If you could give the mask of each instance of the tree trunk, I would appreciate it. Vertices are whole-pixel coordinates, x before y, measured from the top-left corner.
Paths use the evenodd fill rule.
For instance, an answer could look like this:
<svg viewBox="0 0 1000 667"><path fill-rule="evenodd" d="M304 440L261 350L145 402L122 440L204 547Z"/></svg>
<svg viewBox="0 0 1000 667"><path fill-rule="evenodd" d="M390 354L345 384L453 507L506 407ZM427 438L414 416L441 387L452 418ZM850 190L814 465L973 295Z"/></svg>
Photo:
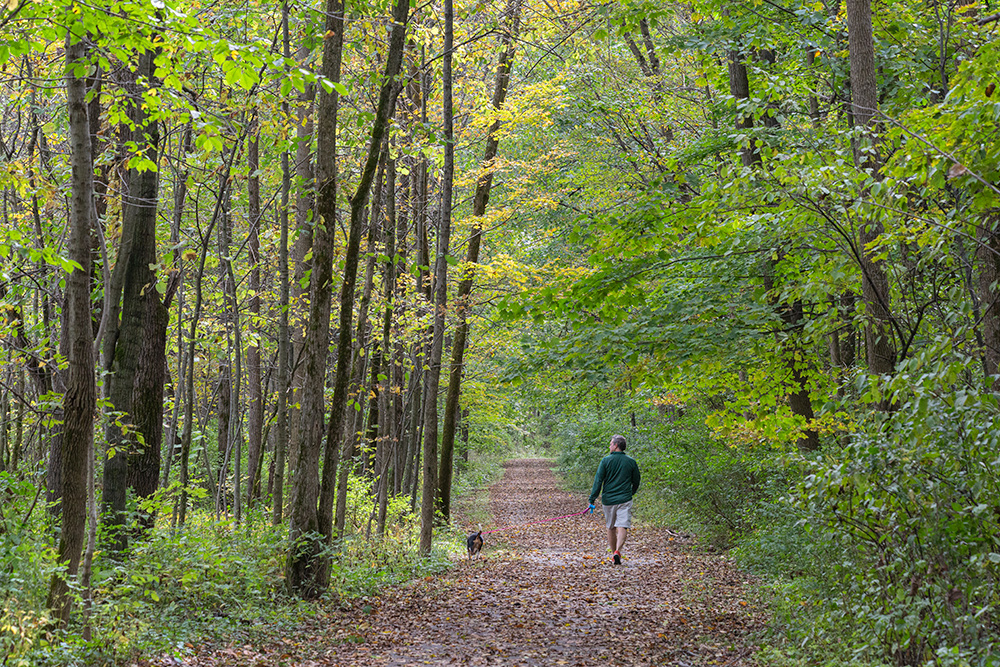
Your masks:
<svg viewBox="0 0 1000 667"><path fill-rule="evenodd" d="M982 315L982 336L983 340L986 378L986 387L995 392L1000 391L1000 328L1000 289L998 281L1000 277L1000 232L998 228L1000 217L991 214L977 230L977 251L979 298Z"/></svg>
<svg viewBox="0 0 1000 667"><path fill-rule="evenodd" d="M276 526L283 522L284 476L286 448L288 444L288 402L290 333L288 312L290 299L288 241L289 223L288 210L290 198L291 178L289 152L287 145L282 152L281 162L282 172L279 251L280 310L279 315L277 389L277 416L273 480L272 485L272 524ZM290 59L289 8L287 0L282 4L282 32L283 50L286 60ZM289 117L289 103L283 98L282 111L285 117Z"/></svg>
<svg viewBox="0 0 1000 667"><path fill-rule="evenodd" d="M380 395L382 408L382 427L376 445L376 460L381 462L376 501L378 508L377 534L381 537L384 533L390 473L397 472L395 453L397 448L396 429L395 394L393 387L393 358L392 325L395 293L396 245L397 220L396 211L396 160L390 157L387 162L386 177L386 212L384 224L384 243L387 260L383 266L383 296L385 301L382 325L381 357L384 362L379 364L382 374Z"/></svg>
<svg viewBox="0 0 1000 667"><path fill-rule="evenodd" d="M380 159L384 136L394 111L398 88L395 81L401 67L409 5L409 0L398 0L393 11L393 18L384 74L369 142L368 152L355 194L350 199L350 222L347 247L344 258L344 271L340 302L337 368L325 452L319 516L322 535L329 540L332 536L331 526L336 474L336 459L342 430L350 376L350 357L354 300L362 225L373 181Z"/></svg>
<svg viewBox="0 0 1000 667"><path fill-rule="evenodd" d="M180 232L186 200L188 171L185 166L193 145L193 134L192 125L190 121L183 128L180 161L181 166L175 174L174 183L174 208L171 227L171 246L175 248L174 265L179 273L179 282L177 290L177 367L174 391L174 408L167 437L166 458L163 471L162 486L167 488L173 460L178 453L177 447L179 440L177 433L183 406L185 367L185 359L183 340L184 289L184 261L180 254ZM172 518L172 524L176 526L176 510Z"/></svg>
<svg viewBox="0 0 1000 667"><path fill-rule="evenodd" d="M247 374L249 399L247 432L248 450L247 503L249 508L260 495L260 481L259 476L262 453L262 439L264 415L264 404L261 380L260 329L260 298L259 293L261 288L259 235L261 215L260 205L259 152L259 127L255 118L254 124L255 130L249 145L248 158L248 213L249 233L248 244L250 268L249 287L249 328L252 336L246 351Z"/></svg>
<svg viewBox="0 0 1000 667"><path fill-rule="evenodd" d="M330 433L327 437L334 436L338 440L343 438L340 470L337 483L336 510L334 525L334 536L339 537L343 532L345 525L348 481L363 424L363 412L365 388L364 379L367 357L364 353L367 345L369 323L368 312L372 294L377 234L376 221L379 217L379 200L384 172L385 145L383 144L379 159L378 177L376 179L376 195L372 204L367 242L368 256L363 290L358 310L358 319L354 334L355 342L353 346L351 380L348 395L353 402L353 409L348 411L347 432L338 434Z"/></svg>
<svg viewBox="0 0 1000 667"><path fill-rule="evenodd" d="M477 183L472 212L474 222L468 246L466 259L455 302L455 311L458 321L453 348L443 425L438 485L438 507L444 521L450 520L451 489L453 469L453 454L464 361L469 329L468 314L476 264L479 260L482 231L482 218L485 214L493 179L492 163L497 153L499 140L496 135L500 127L499 115L488 130L486 146L482 164L484 172ZM493 109L498 112L502 110L508 88L515 43L519 28L522 0L511 0L504 14L510 17L510 22L501 40L503 51L497 66L492 103Z"/></svg>
<svg viewBox="0 0 1000 667"><path fill-rule="evenodd" d="M405 371L403 366L404 348L402 341L397 336L392 345L391 364L391 378L392 388L391 403L393 447L395 452L393 493L397 495L403 492L405 460L405 403L404 399ZM394 256L398 258L395 265L391 300L393 304L392 316L397 322L402 320L404 313L403 299L399 297L400 292L396 277L403 275L406 270L407 244L407 234L410 188L412 169L401 176L402 205L396 209L398 213L395 217L396 230L395 234L396 240Z"/></svg>
<svg viewBox="0 0 1000 667"><path fill-rule="evenodd" d="M291 593L310 599L322 594L328 582L328 561L322 554L325 545L319 535L320 527L317 503L320 491L319 464L323 444L324 390L329 332L334 240L337 206L336 138L339 94L334 86L330 91L321 90L318 108L316 178L315 231L312 242L313 253L310 286L310 312L302 348L302 360L304 377L299 410L299 433L289 509L289 550L286 566L286 585ZM324 78L339 85L342 59L344 18L342 1L328 0L326 4L326 32L330 37L324 40L322 72Z"/></svg>
<svg viewBox="0 0 1000 667"><path fill-rule="evenodd" d="M237 151L238 144L242 139L242 135L230 152L223 167L223 176L220 180L224 189L218 193L210 222L201 239L201 244L198 269L195 275L194 294L195 301L193 311L190 319L187 356L188 360L184 391L185 399L185 418L181 446L181 468L180 475L181 491L178 501L178 525L183 526L186 520L188 488L190 477L190 453L193 433L195 392L194 387L194 361L197 349L197 331L203 305L202 282L210 243L215 226L218 222L221 212L228 180ZM210 468L207 472L210 487L215 486ZM207 448L203 445L201 449L207 463Z"/></svg>
<svg viewBox="0 0 1000 667"><path fill-rule="evenodd" d="M314 132L313 110L315 106L316 86L308 83L305 89L299 96L295 111L295 162L296 178L295 231L290 260L294 268L294 276L290 285L290 297L291 319L289 333L291 344L289 351L290 397L287 401L288 419L288 454L289 474L293 476L298 459L298 446L303 441L302 416L301 406L301 394L305 379L305 368L302 362L305 341L304 325L309 316L308 287L309 270L314 266L314 258L307 258L313 242L313 226L312 215L316 210L316 188L312 144ZM302 62L308 60L311 52L302 39L296 58Z"/></svg>
<svg viewBox="0 0 1000 667"><path fill-rule="evenodd" d="M742 60L743 56L739 50L729 50L728 55L728 69L730 94L736 99L738 104L742 101L749 100L750 94L748 74L746 67ZM748 166L761 163L761 157L759 151L755 146L752 137L741 144L740 152L743 165ZM738 110L735 125L737 130L748 130L754 127L753 117L749 114Z"/></svg>
<svg viewBox="0 0 1000 667"><path fill-rule="evenodd" d="M233 346L231 356L233 367L232 383L230 401L230 411L231 417L228 424L226 458L232 454L234 477L232 498L235 524L239 525L242 517L242 497L241 488L242 472L241 468L242 456L242 437L240 433L241 411L240 407L241 383L242 338L238 304L235 292L235 277L231 258L227 255L223 262L228 280L234 287L230 295L231 320L233 332L231 340ZM225 476L220 473L220 478Z"/></svg>
<svg viewBox="0 0 1000 667"><path fill-rule="evenodd" d="M63 485L61 530L57 561L66 568L53 574L50 584L47 606L62 625L69 621L73 598L69 590L69 579L77 575L85 533L88 466L88 453L93 445L93 421L96 410L96 385L90 299L91 250L90 245L94 191L93 180L94 173L87 111L85 79L74 71L86 58L85 38L68 30L65 47L66 71L66 90L68 113L72 188L70 202L71 221L67 250L69 259L80 266L66 277L66 312L68 340L68 379L63 401Z"/></svg>
<svg viewBox="0 0 1000 667"><path fill-rule="evenodd" d="M111 288L110 316L104 338L105 362L110 372L107 380L108 396L112 409L121 414L120 420L142 436L141 442L112 421L107 430L109 457L104 466L104 524L113 549L121 550L126 546L125 523L126 489L131 486L140 497L148 497L158 486L161 443L167 312L156 285L156 225L158 205L158 172L153 168L128 170L128 196L123 207L122 241ZM147 51L139 56L138 68L130 82L136 98L129 107L134 128L132 140L143 150L143 157L156 166L159 158L159 122L149 118L142 100L145 90L135 84L141 80L144 87L155 86L155 52ZM152 516L141 520L144 527L151 526ZM121 310L120 324L115 314Z"/></svg>
<svg viewBox="0 0 1000 667"><path fill-rule="evenodd" d="M223 301L219 319L227 334L225 351L219 361L216 395L217 405L216 444L218 455L218 488L223 489L227 486L228 472L228 455L230 422L235 416L231 410L232 396L232 366L234 353L231 328L236 316L231 306L235 299L235 281L231 280L226 269L232 238L231 223L231 189L227 175L225 179L219 178L219 191L223 198L223 203L217 237L218 271L219 281L222 286L222 297ZM240 149L237 143L234 147L234 153ZM221 505L217 505L217 509L222 510Z"/></svg>
<svg viewBox="0 0 1000 667"><path fill-rule="evenodd" d="M870 171L874 178L879 178L880 159L873 121L878 105L878 96L870 0L847 0L847 8L852 109L855 126L861 128L861 136L855 145L855 162L862 169ZM859 261L863 276L862 293L866 303L866 347L869 372L878 375L890 375L895 370L896 354L892 325L889 286L883 262L875 257L879 250L877 246L883 230L877 213L872 213L870 220L862 221L859 237ZM890 408L889 399L884 399L879 406L885 411Z"/></svg>
<svg viewBox="0 0 1000 667"><path fill-rule="evenodd" d="M453 17L453 0L444 0L444 55L442 77L444 133L444 161L441 188L441 202L434 277L434 326L425 385L423 481L421 503L421 519L419 553L424 556L429 555L431 549L437 491L438 425L437 402L443 350L447 302L447 256L449 252L451 225L452 193L454 170L454 114L452 88Z"/></svg>

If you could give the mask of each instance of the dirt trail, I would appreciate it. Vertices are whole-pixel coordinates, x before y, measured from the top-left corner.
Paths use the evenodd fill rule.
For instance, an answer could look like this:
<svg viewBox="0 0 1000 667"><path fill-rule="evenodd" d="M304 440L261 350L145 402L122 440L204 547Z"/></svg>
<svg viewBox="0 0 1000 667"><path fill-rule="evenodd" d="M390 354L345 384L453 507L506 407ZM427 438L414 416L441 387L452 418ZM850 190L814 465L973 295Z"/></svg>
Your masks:
<svg viewBox="0 0 1000 667"><path fill-rule="evenodd" d="M561 491L547 459L509 461L502 480L490 489L490 509L499 531L488 535L481 560L461 563L446 575L421 580L370 602L370 614L363 630L363 643L338 645L319 664L396 666L429 664L508 665L740 665L749 662L748 634L760 628L761 614L747 597L740 575L721 558L699 554L664 530L637 526L630 532L621 567L609 564L603 516L598 513L527 526L530 522L580 511L585 505L585 496Z"/></svg>

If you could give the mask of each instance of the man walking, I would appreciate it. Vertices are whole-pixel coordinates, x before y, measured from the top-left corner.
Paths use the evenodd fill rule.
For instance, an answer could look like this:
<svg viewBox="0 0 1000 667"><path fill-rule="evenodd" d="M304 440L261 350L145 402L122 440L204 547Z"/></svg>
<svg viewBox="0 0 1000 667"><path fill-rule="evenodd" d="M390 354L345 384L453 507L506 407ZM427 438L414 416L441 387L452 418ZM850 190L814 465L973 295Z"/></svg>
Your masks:
<svg viewBox="0 0 1000 667"><path fill-rule="evenodd" d="M608 544L613 553L613 560L616 565L621 563L621 550L625 542L628 529L631 525L632 499L640 484L640 474L638 466L634 459L625 455L626 441L622 435L613 435L609 445L609 454L602 459L598 468L589 500L589 509L592 514L595 507L594 503L599 493L603 490L601 498L608 531Z"/></svg>

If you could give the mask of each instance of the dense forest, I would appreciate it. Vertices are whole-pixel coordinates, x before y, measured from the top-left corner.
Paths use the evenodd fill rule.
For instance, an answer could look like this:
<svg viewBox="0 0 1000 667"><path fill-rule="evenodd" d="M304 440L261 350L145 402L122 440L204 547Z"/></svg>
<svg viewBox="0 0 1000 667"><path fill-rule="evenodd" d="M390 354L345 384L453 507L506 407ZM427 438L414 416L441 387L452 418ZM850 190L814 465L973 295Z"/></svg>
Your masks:
<svg viewBox="0 0 1000 667"><path fill-rule="evenodd" d="M588 486L611 433L623 433L644 473L641 519L698 535L699 547L725 554L757 578L771 618L756 659L771 664L995 665L1000 647L1000 268L1000 12L977 0L701 0L413 0L375 1L11 0L0 7L0 310L0 652L6 664L113 664L174 651L228 627L232 607L293 622L309 605L349 597L447 567L456 537L454 501L496 474L497 462L523 451L552 457L570 482Z"/></svg>

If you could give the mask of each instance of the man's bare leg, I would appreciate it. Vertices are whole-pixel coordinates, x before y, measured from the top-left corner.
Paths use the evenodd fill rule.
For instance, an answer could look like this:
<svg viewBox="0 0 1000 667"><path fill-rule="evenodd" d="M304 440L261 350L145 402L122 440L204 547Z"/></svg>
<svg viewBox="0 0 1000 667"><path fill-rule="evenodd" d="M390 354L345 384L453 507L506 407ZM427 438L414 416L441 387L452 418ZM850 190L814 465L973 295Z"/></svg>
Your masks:
<svg viewBox="0 0 1000 667"><path fill-rule="evenodd" d="M627 535L627 529L625 528L619 527L613 530L617 531L616 532L615 537L615 543L612 551L620 551L624 545Z"/></svg>

